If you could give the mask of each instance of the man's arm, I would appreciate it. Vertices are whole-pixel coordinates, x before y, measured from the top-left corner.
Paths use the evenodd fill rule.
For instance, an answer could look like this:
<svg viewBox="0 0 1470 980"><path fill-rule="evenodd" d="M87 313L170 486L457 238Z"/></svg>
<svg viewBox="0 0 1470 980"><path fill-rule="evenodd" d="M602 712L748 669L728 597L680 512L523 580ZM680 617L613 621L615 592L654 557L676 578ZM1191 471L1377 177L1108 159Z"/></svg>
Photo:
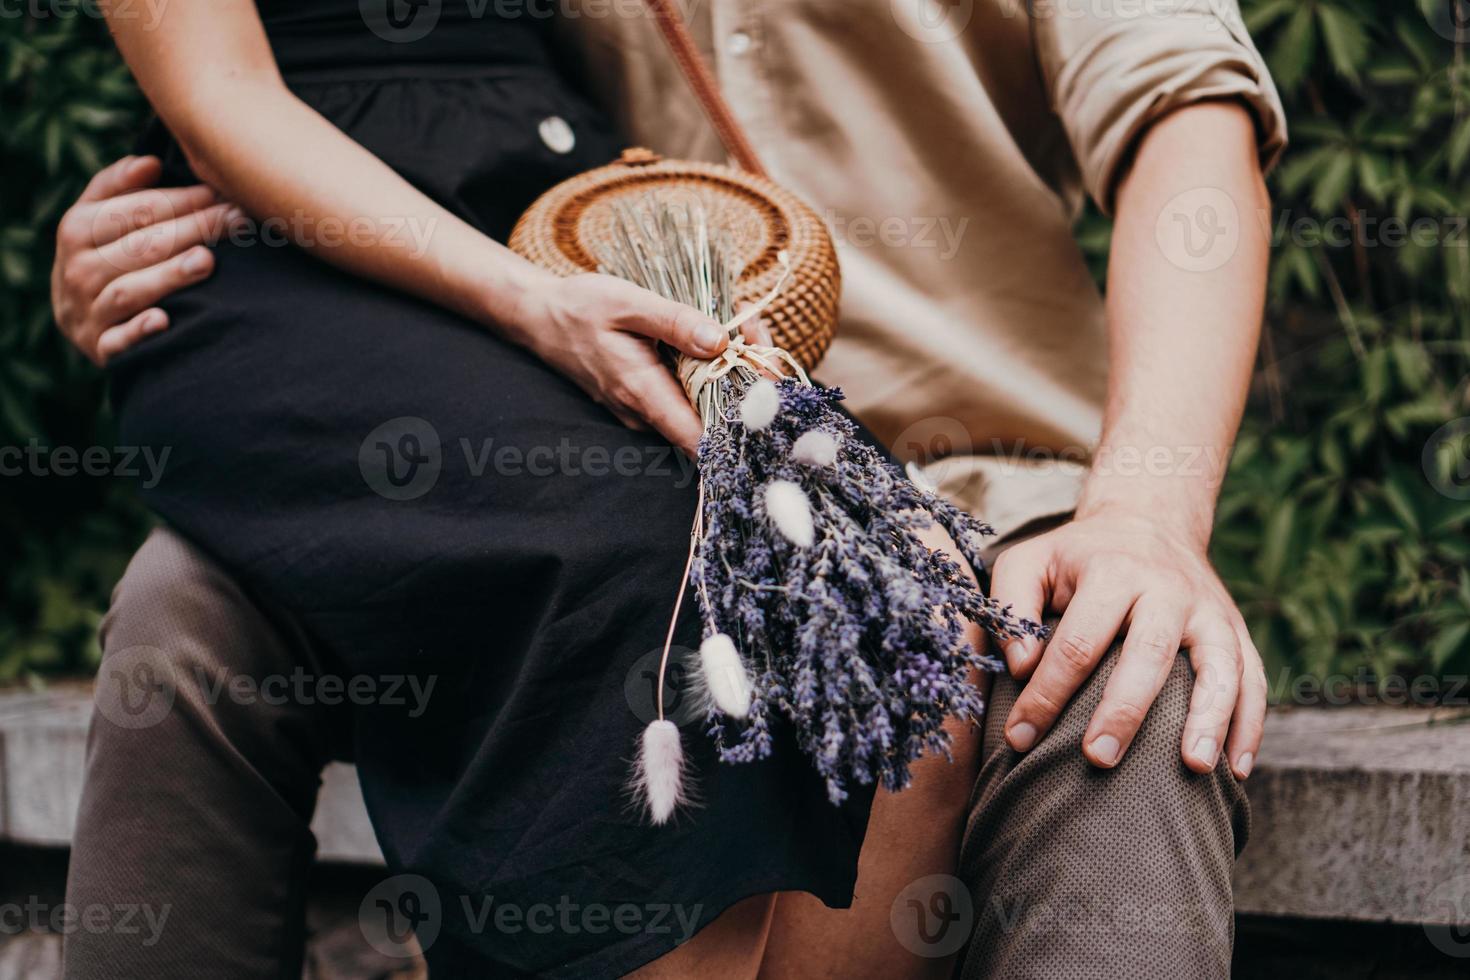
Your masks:
<svg viewBox="0 0 1470 980"><path fill-rule="evenodd" d="M1241 416L1260 329L1270 242L1257 218L1268 208L1252 116L1238 104L1219 102L1184 106L1153 124L1140 141L1131 171L1119 184L1107 292L1111 376L1102 437L1073 522L1004 552L994 569L993 592L1023 616L1038 618L1046 607L1064 614L1045 650L1034 640L1014 641L1004 651L1013 674L1029 680L1006 723L1007 742L1025 752L1045 733L1120 631L1126 629L1119 662L1084 739L1084 752L1095 765L1111 767L1122 758L1158 692L1180 647L1187 647L1198 676L1181 748L1187 766L1203 773L1214 766L1222 746L1237 777L1248 776L1259 744L1267 700L1263 667L1240 614L1207 559L1215 502Z"/></svg>
<svg viewBox="0 0 1470 980"><path fill-rule="evenodd" d="M217 239L238 213L206 186L157 189L162 167L158 158L129 156L99 171L60 221L51 279L52 308L60 331L88 358L99 365L142 339L168 327L168 315L157 305L169 294L208 277L213 268L213 255L205 245Z"/></svg>

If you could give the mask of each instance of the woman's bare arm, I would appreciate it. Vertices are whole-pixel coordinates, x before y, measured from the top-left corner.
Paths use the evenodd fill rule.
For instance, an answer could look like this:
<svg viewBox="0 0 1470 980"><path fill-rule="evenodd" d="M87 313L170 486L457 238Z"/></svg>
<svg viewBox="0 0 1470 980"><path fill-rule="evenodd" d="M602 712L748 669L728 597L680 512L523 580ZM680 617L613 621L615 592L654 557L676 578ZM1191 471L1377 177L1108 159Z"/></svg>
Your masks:
<svg viewBox="0 0 1470 980"><path fill-rule="evenodd" d="M449 308L501 332L558 368L629 424L649 423L674 442L691 448L700 434L697 417L655 351L656 340L697 356L711 356L724 347L724 332L693 310L617 280L595 275L561 280L518 257L430 199L291 93L282 79L252 0L174 0L155 23L115 14L115 3L104 6L115 40L143 90L201 178L255 218L285 221L297 243L326 262ZM427 234L404 234L405 225Z"/></svg>
<svg viewBox="0 0 1470 980"><path fill-rule="evenodd" d="M280 75L252 0L179 0L151 27L140 17L110 17L109 23L117 43L147 97L180 144L199 177L256 218L278 218L300 232L292 238L324 260L352 272L399 288L481 320L487 311L512 336L526 317L520 312L528 293L550 275L514 255L435 203L291 93ZM350 236L317 235L313 229L341 228L349 221L366 233ZM427 246L400 231L406 220L427 231Z"/></svg>

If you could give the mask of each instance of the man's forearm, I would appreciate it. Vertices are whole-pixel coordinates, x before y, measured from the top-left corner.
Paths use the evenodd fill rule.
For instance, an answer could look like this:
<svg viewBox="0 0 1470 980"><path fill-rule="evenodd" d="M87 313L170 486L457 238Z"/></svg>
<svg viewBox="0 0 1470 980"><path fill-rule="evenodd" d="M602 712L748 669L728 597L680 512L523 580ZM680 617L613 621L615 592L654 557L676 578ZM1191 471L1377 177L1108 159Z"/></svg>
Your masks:
<svg viewBox="0 0 1470 980"><path fill-rule="evenodd" d="M1008 549L994 567L993 592L1025 616L1050 608L1064 613L1044 651L1022 640L1008 645L1005 656L1014 675L1029 679L1006 722L1006 740L1016 751L1028 751L1122 633L1122 649L1082 744L1092 764L1109 769L1121 761L1182 648L1188 651L1196 682L1180 746L1185 764L1200 774L1212 770L1223 752L1238 779L1249 775L1260 742L1266 701L1263 668L1244 621L1206 557L1215 501L1241 415L1260 328L1269 245L1256 216L1266 207L1252 119L1241 107L1220 102L1181 109L1154 124L1139 145L1132 170L1120 185L1108 285L1110 381L1102 438L1073 522Z"/></svg>
<svg viewBox="0 0 1470 980"><path fill-rule="evenodd" d="M1140 143L1132 169L1119 188L1107 287L1107 311L1110 339L1110 383L1102 439L1079 506L1079 517L1123 509L1145 513L1202 547L1208 541L1216 497L1242 412L1260 329L1270 245L1258 217L1269 205L1259 167L1254 122L1245 108L1233 103L1208 103L1178 110L1155 124Z"/></svg>

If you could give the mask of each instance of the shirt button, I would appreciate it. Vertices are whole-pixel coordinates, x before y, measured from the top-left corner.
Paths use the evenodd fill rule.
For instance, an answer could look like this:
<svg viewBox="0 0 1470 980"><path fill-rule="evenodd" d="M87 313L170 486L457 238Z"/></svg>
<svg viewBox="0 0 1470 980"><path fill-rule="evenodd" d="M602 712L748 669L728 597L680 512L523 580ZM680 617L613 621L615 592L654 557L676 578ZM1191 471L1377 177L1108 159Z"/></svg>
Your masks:
<svg viewBox="0 0 1470 980"><path fill-rule="evenodd" d="M749 52L753 45L753 41L750 35L740 30L730 35L728 42L729 53L735 56L741 56Z"/></svg>
<svg viewBox="0 0 1470 980"><path fill-rule="evenodd" d="M544 144L555 153L562 154L568 153L574 148L576 140L574 132L568 123L559 116L551 116L542 120L538 127L539 134Z"/></svg>

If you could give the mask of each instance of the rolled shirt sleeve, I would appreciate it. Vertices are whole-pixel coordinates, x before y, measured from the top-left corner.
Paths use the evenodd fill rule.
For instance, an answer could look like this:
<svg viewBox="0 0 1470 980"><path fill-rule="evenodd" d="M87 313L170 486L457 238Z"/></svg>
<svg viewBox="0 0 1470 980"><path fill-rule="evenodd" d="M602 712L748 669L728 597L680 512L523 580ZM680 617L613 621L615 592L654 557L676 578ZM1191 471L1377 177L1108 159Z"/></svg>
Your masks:
<svg viewBox="0 0 1470 980"><path fill-rule="evenodd" d="M1236 0L1114 0L1105 4L1082 0L1031 0L1038 57L1052 105L1070 139L1086 189L1104 210L1111 214L1116 183L1132 148L1149 124L1177 108L1205 100L1240 99L1255 115L1263 170L1273 166L1287 143L1286 122L1280 99L1266 66L1244 27Z"/></svg>

